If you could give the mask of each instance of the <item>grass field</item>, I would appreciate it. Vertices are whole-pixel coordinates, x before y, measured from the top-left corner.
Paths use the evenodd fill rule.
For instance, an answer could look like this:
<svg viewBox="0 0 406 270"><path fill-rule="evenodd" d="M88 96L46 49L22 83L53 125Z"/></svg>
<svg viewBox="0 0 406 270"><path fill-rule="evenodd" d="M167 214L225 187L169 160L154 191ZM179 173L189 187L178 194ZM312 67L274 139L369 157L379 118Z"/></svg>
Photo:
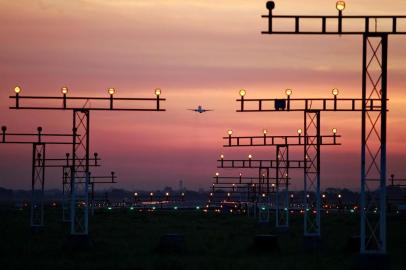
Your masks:
<svg viewBox="0 0 406 270"><path fill-rule="evenodd" d="M0 269L151 269L223 269L351 269L358 255L345 250L348 237L358 233L358 214L323 216L322 232L323 238L321 251L315 252L305 251L302 234L302 216L296 215L291 218L291 227L288 233L279 234L279 251L265 252L254 248L253 239L256 234L267 233L274 233L272 224L266 227L258 225L254 219L245 216L233 215L208 214L201 212L165 212L143 213L126 210L106 210L97 213L91 220L91 237L95 245L87 249L73 251L65 248L68 227L59 221L60 209L49 209L46 213L46 226L44 232L32 234L28 225L29 210L9 210L1 209L0 237L1 244ZM391 269L406 269L406 239L405 234L406 216L390 216L388 220L388 246ZM185 251L179 254L168 254L156 251L161 236L168 233L181 233L185 235Z"/></svg>

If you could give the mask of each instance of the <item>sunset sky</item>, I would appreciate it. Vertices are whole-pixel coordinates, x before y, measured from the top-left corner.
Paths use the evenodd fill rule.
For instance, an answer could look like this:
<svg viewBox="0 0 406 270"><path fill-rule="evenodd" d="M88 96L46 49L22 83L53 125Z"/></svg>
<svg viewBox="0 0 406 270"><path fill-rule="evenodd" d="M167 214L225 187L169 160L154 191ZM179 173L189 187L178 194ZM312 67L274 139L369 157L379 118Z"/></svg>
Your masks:
<svg viewBox="0 0 406 270"><path fill-rule="evenodd" d="M216 159L223 153L226 158L243 159L250 153L256 158L274 159L274 148L242 148L224 149L222 138L230 127L236 135L260 135L265 127L273 135L295 135L297 128L303 127L303 113L236 113L238 89L247 88L247 98L271 98L284 97L285 88L292 88L294 97L331 97L331 88L339 88L341 97L361 97L361 66L362 46L361 37L351 36L283 36L261 35L261 31L266 30L268 21L259 17L267 12L264 0L20 0L16 1L0 0L0 125L7 125L9 131L32 132L39 126L43 126L45 132L70 132L72 116L70 111L17 111L7 109L12 103L8 98L16 84L23 88L22 95L60 95L61 86L68 86L70 96L107 96L107 87L117 88L117 97L154 97L154 88L161 87L166 112L91 112L91 152L97 151L102 159L102 166L92 173L102 175L114 170L119 177L117 187L132 189L162 188L166 186L177 187L180 179L188 189L208 188L216 171ZM322 186L346 187L359 190L360 168L360 113L322 113L322 134L329 134L334 126L342 136L342 146L322 148ZM406 36L391 36L389 40L389 55L388 172L405 179L406 142L405 137L406 114L403 107L406 102ZM0 187L29 189L31 185L31 147L22 145L0 145ZM405 0L382 1L370 0L347 1L346 15L406 15ZM282 0L276 2L275 14L317 14L336 15L335 0L316 0L308 1ZM48 170L46 188L61 188L61 170ZM293 189L303 188L303 171L293 173ZM70 150L56 147L48 151L48 157L60 157ZM199 114L185 110L200 105L215 111ZM301 148L292 153L292 158L303 156ZM233 172L219 171L223 175L237 175L238 171ZM255 170L244 175L257 175Z"/></svg>

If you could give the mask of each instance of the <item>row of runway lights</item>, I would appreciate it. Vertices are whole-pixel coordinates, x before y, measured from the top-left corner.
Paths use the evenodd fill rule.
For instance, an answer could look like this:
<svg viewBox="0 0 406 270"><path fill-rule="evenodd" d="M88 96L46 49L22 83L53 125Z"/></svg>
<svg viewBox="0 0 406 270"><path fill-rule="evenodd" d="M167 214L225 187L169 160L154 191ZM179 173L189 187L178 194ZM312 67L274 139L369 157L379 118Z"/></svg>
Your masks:
<svg viewBox="0 0 406 270"><path fill-rule="evenodd" d="M111 97L116 93L116 89L114 88L107 88L107 92ZM62 87L61 90L61 94L62 92L63 96L66 96L68 93L69 92L68 87ZM22 92L22 88L20 86L16 86L14 89L15 94L18 95ZM163 91L159 88L154 89L155 96L160 96L162 92Z"/></svg>
<svg viewBox="0 0 406 270"><path fill-rule="evenodd" d="M107 88L107 93L112 96L113 95L116 93L116 89L111 87L109 88ZM65 86L61 88L61 92L63 95L67 95L69 91L68 87ZM22 88L19 86L15 86L14 91L17 95L21 93L22 92ZM288 99L289 99L293 92L292 89L286 89L285 92L286 95ZM155 95L160 96L162 92L163 91L159 88L156 88L154 89ZM335 97L339 94L339 90L337 88L333 88L332 91L333 96ZM238 90L241 97L245 97L245 96L247 92L245 89Z"/></svg>
<svg viewBox="0 0 406 270"><path fill-rule="evenodd" d="M303 131L300 127L298 130L297 128L297 132L299 137L302 136ZM231 137L233 133L233 130L231 129L230 128L227 132L228 136ZM266 137L268 133L269 133L267 129L263 129L262 131L265 138ZM337 130L336 128L332 128L332 130L331 130L333 134L333 136L336 136Z"/></svg>
<svg viewBox="0 0 406 270"><path fill-rule="evenodd" d="M221 207L212 209L213 212L219 213L223 212L224 213L228 212L233 213L246 212L246 209L238 209L237 205L234 205L234 209L224 209L223 205L219 205ZM353 207L348 209L348 208L343 209L339 208L328 208L326 207L322 209L327 215L331 211L345 211L349 210L350 213L355 213L358 209L357 205ZM132 211L138 210L138 212L152 212L162 209L159 207L154 206L152 207L139 208L131 206L131 207L127 208ZM188 209L190 210L193 209L197 211L202 211L208 214L210 206L206 205L205 207L197 206ZM110 206L100 205L96 208L101 209L105 209L109 211L113 211L115 209L122 209L122 207L116 207ZM288 211L293 214L298 213L302 214L306 211L301 209L302 210L288 210L288 208L284 208L283 211ZM171 208L164 208L166 211L171 209L176 211L179 210L183 210L179 206L175 206ZM265 211L269 209L271 210L273 209L262 205L259 209ZM24 208L28 208L29 205L26 203L18 209L22 210ZM57 204L55 202L50 205L53 207L57 207ZM317 211L313 210L313 214L317 214ZM377 213L377 208L372 212ZM395 213L400 214L399 209ZM310 209L305 210L310 211Z"/></svg>

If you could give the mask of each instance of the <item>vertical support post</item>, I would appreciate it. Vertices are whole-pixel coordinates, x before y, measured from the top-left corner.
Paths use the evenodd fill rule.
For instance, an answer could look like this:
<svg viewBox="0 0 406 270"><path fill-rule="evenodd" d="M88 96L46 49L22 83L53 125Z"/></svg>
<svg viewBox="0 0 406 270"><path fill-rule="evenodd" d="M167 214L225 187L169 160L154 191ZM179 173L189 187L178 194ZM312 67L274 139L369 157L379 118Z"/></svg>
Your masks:
<svg viewBox="0 0 406 270"><path fill-rule="evenodd" d="M72 189L72 183L71 179L73 167L68 165L63 167L63 183L62 188L63 186L62 203L62 221L65 222L69 222L71 221L70 214L71 201Z"/></svg>
<svg viewBox="0 0 406 270"><path fill-rule="evenodd" d="M320 180L320 146L321 142L320 131L320 111L314 110L308 110L304 112L304 181L304 200L305 204L304 219L304 237L320 237L321 233L320 229L321 217Z"/></svg>
<svg viewBox="0 0 406 270"><path fill-rule="evenodd" d="M89 131L90 117L89 110L83 109L73 110L73 143L72 166L73 169L72 174L72 190L71 213L71 235L75 235L88 236L88 218L89 196L89 179L90 175L89 166Z"/></svg>
<svg viewBox="0 0 406 270"><path fill-rule="evenodd" d="M361 217L360 250L361 254L386 254L386 249L386 154L386 128L387 106L387 64L388 34L368 34L363 35L362 109L362 128L361 161ZM374 107L369 107L373 99L380 99L381 106L379 111L373 111Z"/></svg>
<svg viewBox="0 0 406 270"><path fill-rule="evenodd" d="M31 202L30 225L33 230L34 230L44 226L44 193L45 171L45 143L33 143L32 169L32 197Z"/></svg>
<svg viewBox="0 0 406 270"><path fill-rule="evenodd" d="M276 227L282 229L287 229L289 226L289 182L288 180L289 176L288 172L289 160L289 154L288 145L277 145L276 148L276 202Z"/></svg>

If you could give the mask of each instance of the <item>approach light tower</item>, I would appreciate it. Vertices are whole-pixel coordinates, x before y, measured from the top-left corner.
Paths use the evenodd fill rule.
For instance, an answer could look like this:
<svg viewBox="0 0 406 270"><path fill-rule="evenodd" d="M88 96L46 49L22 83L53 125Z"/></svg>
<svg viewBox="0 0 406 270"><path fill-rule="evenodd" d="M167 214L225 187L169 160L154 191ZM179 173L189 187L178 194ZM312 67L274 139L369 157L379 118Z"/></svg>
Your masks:
<svg viewBox="0 0 406 270"><path fill-rule="evenodd" d="M320 158L321 146L329 145L332 146L341 144L336 141L342 136L336 134L336 130L334 127L332 135L321 135L320 130L320 110L304 110L305 120L304 119L305 127L304 136L301 129L297 129L297 135L283 136L270 136L266 133L261 136L233 136L232 130L228 130L228 137L223 137L227 142L223 147L247 147L276 146L276 152L277 168L278 179L283 179L287 180L285 168L289 160L288 154L289 152L288 147L304 147L303 170L304 168L304 186L305 194L314 193L314 195L304 199L304 204L306 209L304 217L304 236L311 241L320 237L321 217L320 184ZM246 90L240 90L241 99L236 99L241 105L241 109L236 112L264 112L284 110L287 104L290 109L290 99L286 100L282 99L245 99ZM254 109L246 109L245 103L253 103L258 103L258 107ZM286 208L288 207L288 198L285 198ZM308 107L308 101L304 100L306 107ZM269 103L274 104L272 108Z"/></svg>
<svg viewBox="0 0 406 270"><path fill-rule="evenodd" d="M47 159L46 154L47 145L65 145L70 147L72 144L72 140L73 134L53 133L44 133L42 127L37 127L37 133L20 133L8 132L6 126L1 126L1 137L0 144L19 144L32 145L32 163L31 186L31 196L30 219L30 226L33 231L37 231L44 226L44 192L46 171L45 170L47 166L46 163ZM18 87L16 94L19 94L20 90Z"/></svg>
<svg viewBox="0 0 406 270"><path fill-rule="evenodd" d="M307 35L354 35L361 36L363 44L362 65L362 106L361 159L361 212L360 253L365 254L386 254L386 211L385 207L386 197L386 129L387 107L387 77L388 35L406 35L406 29L398 30L398 21L405 21L406 16L344 16L343 12L346 6L344 1L336 1L336 8L339 14L334 16L306 15L274 15L273 11L275 7L274 1L269 1L265 4L269 12L261 17L268 19L268 30L261 33L264 34ZM319 28L315 30L308 30L300 24L305 21L319 22ZM276 31L272 25L281 21L293 23L294 28L283 25L286 29ZM358 24L357 30L347 29L347 23ZM372 101L377 98L380 102L379 110L369 109L378 106ZM374 197L374 187L379 191L378 198ZM374 211L377 207L378 211L378 219Z"/></svg>
<svg viewBox="0 0 406 270"><path fill-rule="evenodd" d="M167 100L161 97L161 89L155 89L155 98L119 98L115 97L116 89L112 88L107 88L108 97L72 97L68 96L68 87L62 87L61 92L62 96L21 96L22 89L17 85L14 90L16 96L10 96L10 99L15 99L15 106L10 107L10 109L29 110L60 110L73 112L73 136L72 159L72 184L71 188L72 192L71 205L71 225L70 234L75 237L87 237L89 232L89 225L88 221L89 209L89 196L90 174L89 164L90 148L90 111L129 111L133 112L140 111L166 111L160 107L161 101ZM36 101L36 104L43 101L44 105L27 105L21 106L22 100L31 101ZM155 104L154 106L146 107L140 105L134 106L133 102L142 104L149 103ZM130 103L132 107L123 107L122 103ZM82 100L83 105L79 106L76 104ZM92 101L96 104L90 107ZM73 104L68 103L69 100Z"/></svg>
<svg viewBox="0 0 406 270"><path fill-rule="evenodd" d="M277 228L288 229L289 225L289 187L290 183L289 174L289 169L304 169L305 163L303 160L295 160L289 159L288 145L276 145L276 159L272 160L261 160L249 158L247 159L224 159L224 155L220 155L220 158L217 162L217 168L226 169L259 169L259 178L265 175L267 180L266 185L265 194L269 197L271 196L269 179L272 179L269 174L271 169L275 170L275 178L274 189L276 186L275 199L275 211L276 213L275 224ZM263 193L261 188L261 184L259 181L259 193ZM267 131L266 133L264 129L264 139L266 140ZM241 172L239 182L243 179Z"/></svg>

